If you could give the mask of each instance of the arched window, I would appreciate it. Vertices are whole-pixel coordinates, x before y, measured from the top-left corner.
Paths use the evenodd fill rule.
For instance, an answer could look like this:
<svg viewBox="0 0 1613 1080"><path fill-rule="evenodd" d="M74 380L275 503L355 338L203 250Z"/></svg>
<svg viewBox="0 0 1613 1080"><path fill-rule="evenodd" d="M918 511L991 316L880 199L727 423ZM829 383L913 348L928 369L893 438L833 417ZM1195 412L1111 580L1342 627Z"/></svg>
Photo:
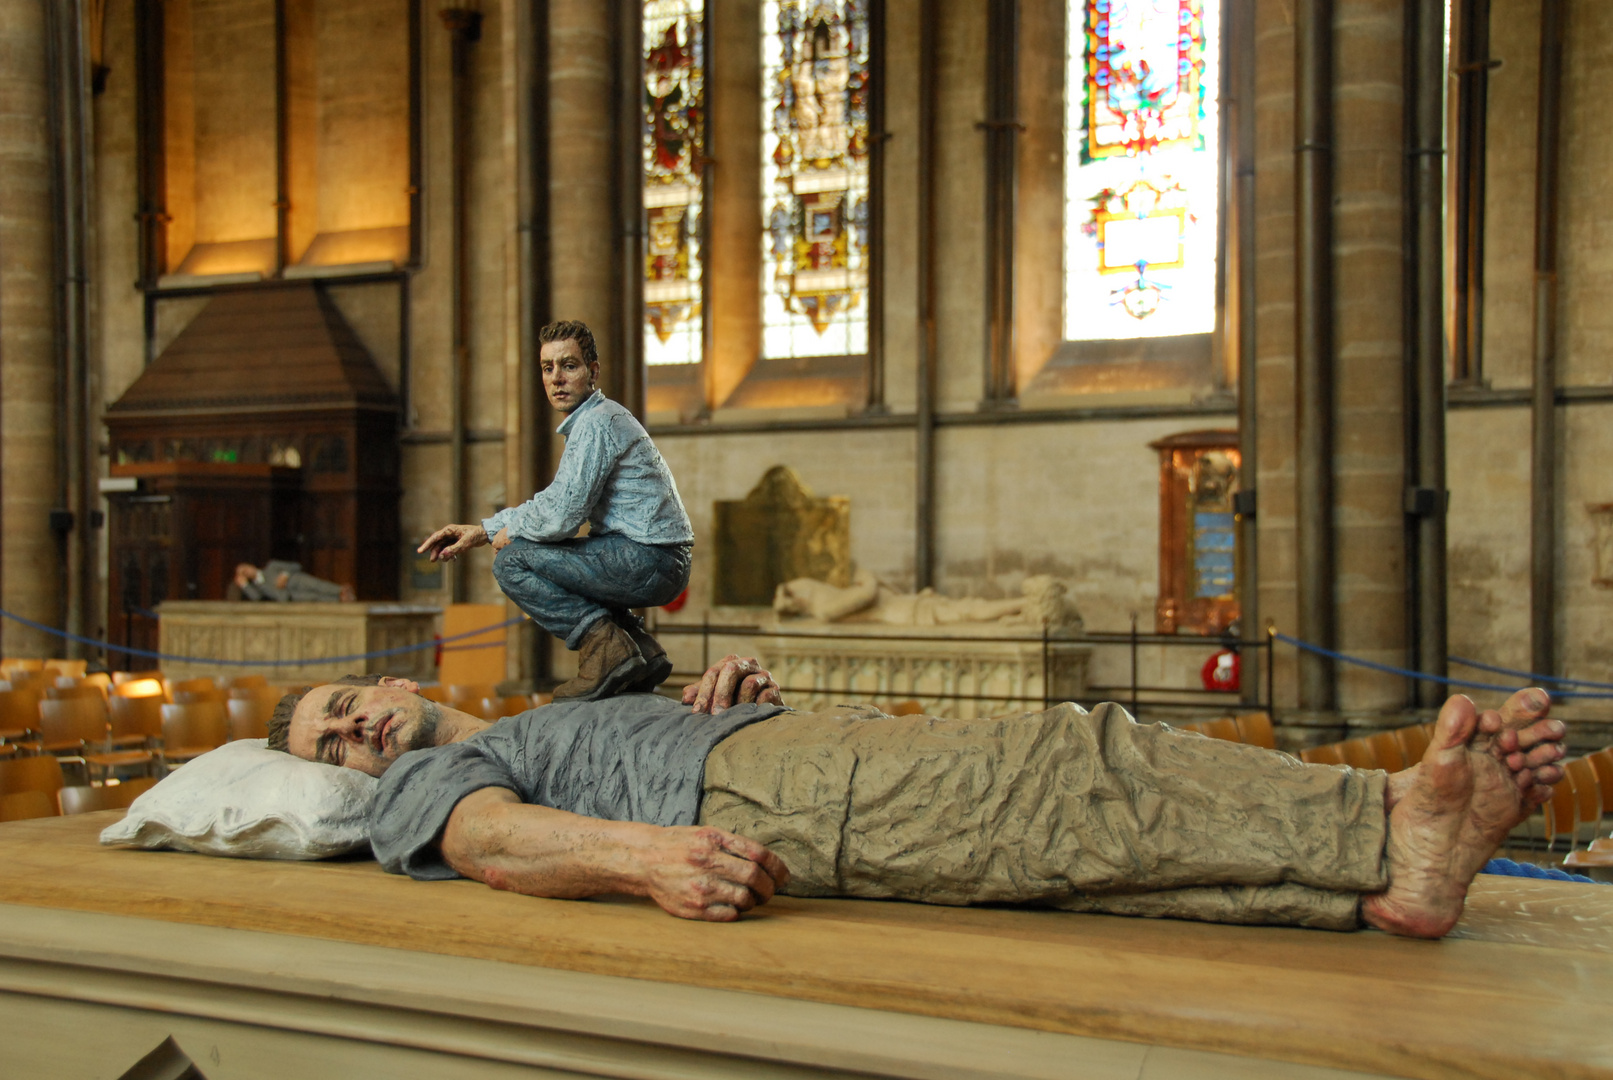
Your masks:
<svg viewBox="0 0 1613 1080"><path fill-rule="evenodd" d="M1070 0L1068 7L1065 194L1064 339L1072 342L1211 333L1216 325L1219 195L1219 0Z"/></svg>
<svg viewBox="0 0 1613 1080"><path fill-rule="evenodd" d="M865 0L768 0L763 5L762 44L763 115L761 208L763 217L762 356L769 359L863 355L868 348L870 34Z"/></svg>
<svg viewBox="0 0 1613 1080"><path fill-rule="evenodd" d="M645 240L644 281L644 356L648 365L696 364L703 359L704 181L706 34L704 0L647 0L643 7L643 197Z"/></svg>

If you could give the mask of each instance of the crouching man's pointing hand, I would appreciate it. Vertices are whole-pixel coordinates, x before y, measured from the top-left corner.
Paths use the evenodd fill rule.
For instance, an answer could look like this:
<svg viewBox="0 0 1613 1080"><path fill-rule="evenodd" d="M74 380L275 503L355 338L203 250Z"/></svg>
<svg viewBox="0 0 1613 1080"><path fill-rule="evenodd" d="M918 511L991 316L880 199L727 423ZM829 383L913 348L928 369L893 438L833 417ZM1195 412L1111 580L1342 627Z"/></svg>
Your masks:
<svg viewBox="0 0 1613 1080"><path fill-rule="evenodd" d="M667 827L590 818L537 805L522 804L514 792L503 788L483 788L459 801L441 838L442 857L455 872L491 886L541 897L579 898L615 892L649 897L669 913L684 918L727 922L769 899L790 880L785 863L761 844L711 826Z"/></svg>

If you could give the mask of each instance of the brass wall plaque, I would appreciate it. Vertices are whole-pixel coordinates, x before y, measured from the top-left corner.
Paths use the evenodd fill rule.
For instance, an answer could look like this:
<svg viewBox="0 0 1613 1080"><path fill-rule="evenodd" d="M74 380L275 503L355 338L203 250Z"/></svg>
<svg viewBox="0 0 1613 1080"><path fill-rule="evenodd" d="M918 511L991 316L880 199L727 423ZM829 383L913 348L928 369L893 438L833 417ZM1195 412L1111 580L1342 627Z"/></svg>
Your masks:
<svg viewBox="0 0 1613 1080"><path fill-rule="evenodd" d="M714 502L716 560L713 599L715 605L771 605L777 585L798 577L812 577L840 587L851 585L848 496L818 497L808 490L792 469L781 465L770 468L744 500Z"/></svg>

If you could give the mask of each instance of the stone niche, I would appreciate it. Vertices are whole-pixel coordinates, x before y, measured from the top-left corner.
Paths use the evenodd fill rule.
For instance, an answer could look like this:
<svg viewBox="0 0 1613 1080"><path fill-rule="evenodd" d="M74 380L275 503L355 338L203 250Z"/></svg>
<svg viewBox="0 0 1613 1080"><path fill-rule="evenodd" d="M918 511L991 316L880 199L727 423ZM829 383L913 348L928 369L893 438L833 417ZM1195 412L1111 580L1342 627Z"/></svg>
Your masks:
<svg viewBox="0 0 1613 1080"><path fill-rule="evenodd" d="M714 502L715 562L714 605L771 606L777 586L794 578L812 578L842 587L851 585L849 498L842 496L819 497L810 491L792 469L780 464L769 469L744 500Z"/></svg>
<svg viewBox="0 0 1613 1080"><path fill-rule="evenodd" d="M395 600L400 574L398 401L361 342L317 284L303 282L219 292L107 412L112 476L134 478L150 499L113 501L112 515L135 510L149 514L167 492L154 490L164 466L182 466L180 474L209 473L207 488L219 499L237 472L241 483L292 489L272 499L273 519L253 528L243 545L199 559L185 545L208 534L208 519L189 531L156 530L149 542L162 545L165 563L195 570L176 587L137 599L146 608L167 599L222 599L234 562L293 557L311 574L354 587L360 600ZM109 567L114 609L123 595L118 560ZM113 520L112 535L134 537L136 532Z"/></svg>

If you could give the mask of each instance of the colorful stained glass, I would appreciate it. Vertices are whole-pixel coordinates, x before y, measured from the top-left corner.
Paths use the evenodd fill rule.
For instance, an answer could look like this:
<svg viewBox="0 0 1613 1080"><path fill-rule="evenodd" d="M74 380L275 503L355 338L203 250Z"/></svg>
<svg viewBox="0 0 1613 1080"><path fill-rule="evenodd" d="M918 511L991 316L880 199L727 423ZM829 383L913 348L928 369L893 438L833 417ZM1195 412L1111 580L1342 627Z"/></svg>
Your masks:
<svg viewBox="0 0 1613 1080"><path fill-rule="evenodd" d="M701 286L703 255L700 236L703 196L705 41L704 0L646 0L643 9L644 72L643 193L645 240L645 355L648 365L694 363L702 359L702 319Z"/></svg>
<svg viewBox="0 0 1613 1080"><path fill-rule="evenodd" d="M768 0L763 5L762 51L764 108L763 157L763 356L772 358L862 354L867 351L869 123L869 43L867 0Z"/></svg>
<svg viewBox="0 0 1613 1080"><path fill-rule="evenodd" d="M1219 0L1070 0L1067 82L1065 337L1071 341L1207 333L1215 327L1218 199L1218 66Z"/></svg>

